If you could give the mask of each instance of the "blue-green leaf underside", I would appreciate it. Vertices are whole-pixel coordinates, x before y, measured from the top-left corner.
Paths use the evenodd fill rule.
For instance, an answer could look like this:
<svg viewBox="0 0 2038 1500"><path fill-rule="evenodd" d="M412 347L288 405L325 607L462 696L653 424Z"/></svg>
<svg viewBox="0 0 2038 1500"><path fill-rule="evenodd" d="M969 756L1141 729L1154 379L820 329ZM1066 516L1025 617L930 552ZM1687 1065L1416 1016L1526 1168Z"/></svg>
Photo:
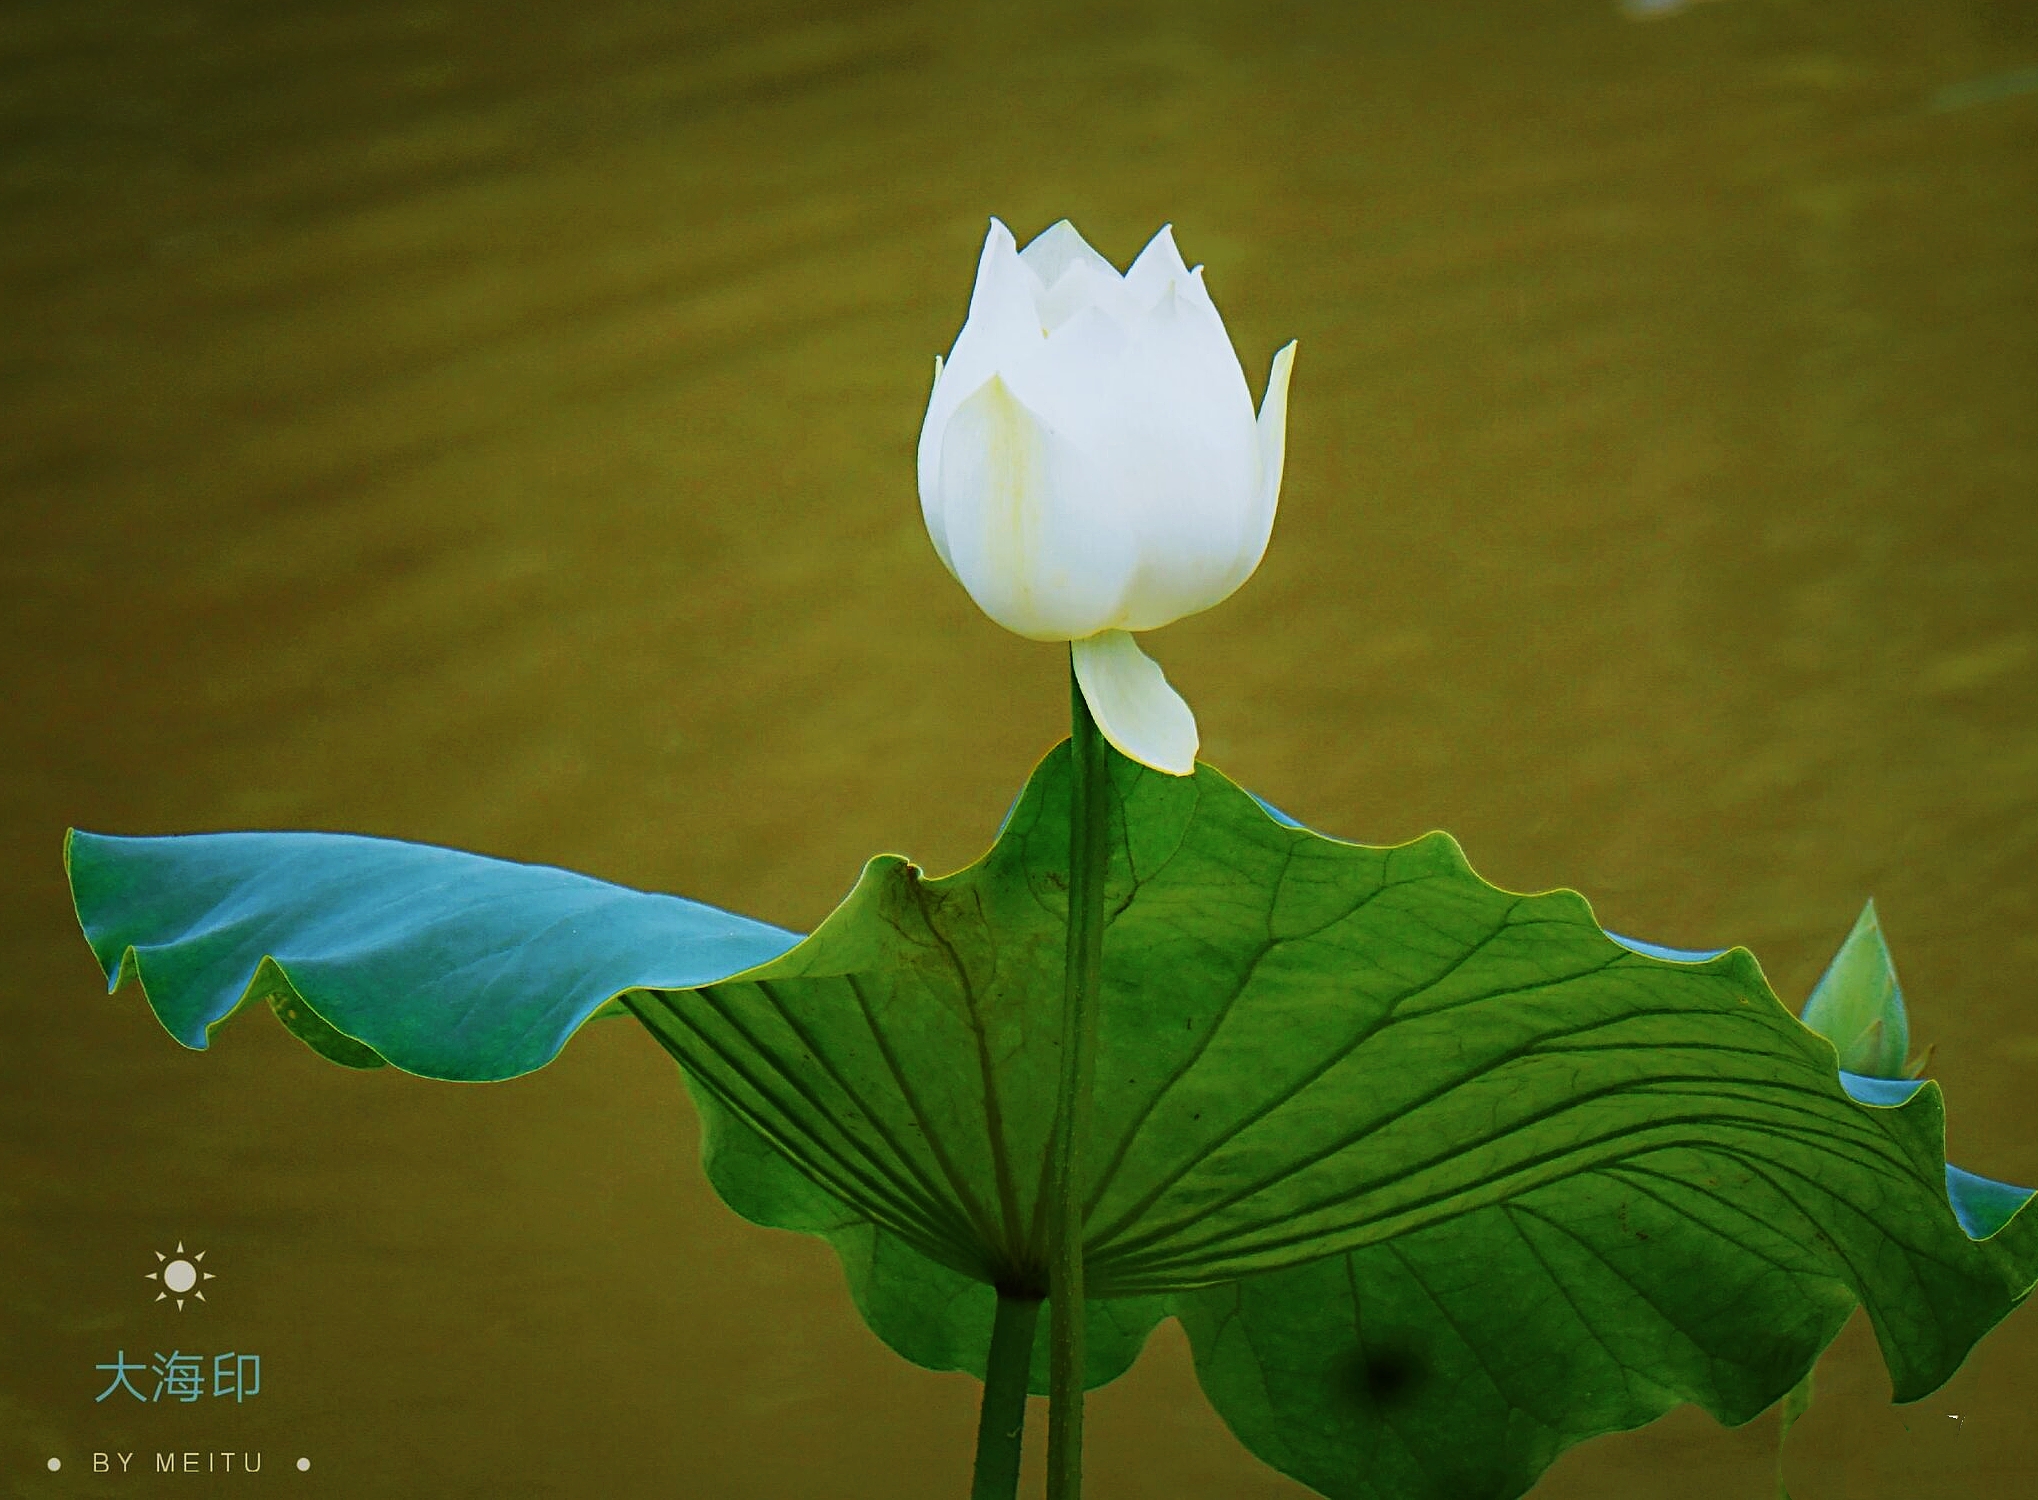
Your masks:
<svg viewBox="0 0 2038 1500"><path fill-rule="evenodd" d="M267 999L292 1032L332 1060L360 1068L387 1063L430 1078L497 1081L549 1063L577 1028L623 989L714 980L772 958L798 942L797 935L682 898L633 890L553 867L516 863L438 847L337 833L235 833L125 839L74 830L66 839L65 858L82 927L113 988L133 976L165 1028L186 1047L205 1048L212 1029L245 1005Z"/></svg>

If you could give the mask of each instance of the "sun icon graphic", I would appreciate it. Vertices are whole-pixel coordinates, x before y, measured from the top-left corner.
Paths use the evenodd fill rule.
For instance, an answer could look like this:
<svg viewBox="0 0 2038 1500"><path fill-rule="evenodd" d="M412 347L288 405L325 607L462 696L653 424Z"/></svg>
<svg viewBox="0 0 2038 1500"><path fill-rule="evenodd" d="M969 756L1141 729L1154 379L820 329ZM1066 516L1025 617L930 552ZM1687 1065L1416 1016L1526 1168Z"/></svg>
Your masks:
<svg viewBox="0 0 2038 1500"><path fill-rule="evenodd" d="M159 1270L145 1273L149 1279L158 1280L162 1286L155 1301L174 1299L177 1310L181 1312L186 1299L206 1300L200 1281L215 1279L214 1273L203 1270L197 1263L203 1261L206 1252L200 1251L188 1256L184 1244L180 1241L176 1247L173 1257L162 1252L154 1252L161 1266Z"/></svg>

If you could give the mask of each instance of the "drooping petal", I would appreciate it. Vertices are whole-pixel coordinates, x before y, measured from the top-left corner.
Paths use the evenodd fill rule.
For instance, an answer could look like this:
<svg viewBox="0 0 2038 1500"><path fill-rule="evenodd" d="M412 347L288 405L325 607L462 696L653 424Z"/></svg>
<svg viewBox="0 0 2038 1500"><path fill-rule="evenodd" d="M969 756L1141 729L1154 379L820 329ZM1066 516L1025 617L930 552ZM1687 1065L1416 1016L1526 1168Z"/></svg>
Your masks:
<svg viewBox="0 0 2038 1500"><path fill-rule="evenodd" d="M1185 700L1170 686L1158 664L1142 652L1130 632L1111 630L1073 641L1071 649L1075 674L1086 703L1106 740L1123 755L1153 769L1181 777L1193 774L1199 741L1194 716Z"/></svg>
<svg viewBox="0 0 2038 1500"><path fill-rule="evenodd" d="M1132 544L1121 516L1108 508L1087 504L1080 482L1086 467L1066 439L1018 397L1002 376L994 375L955 410L942 437L936 491L953 570L980 608L1003 627L1036 640L1071 640L1097 632L1115 618L1134 563Z"/></svg>

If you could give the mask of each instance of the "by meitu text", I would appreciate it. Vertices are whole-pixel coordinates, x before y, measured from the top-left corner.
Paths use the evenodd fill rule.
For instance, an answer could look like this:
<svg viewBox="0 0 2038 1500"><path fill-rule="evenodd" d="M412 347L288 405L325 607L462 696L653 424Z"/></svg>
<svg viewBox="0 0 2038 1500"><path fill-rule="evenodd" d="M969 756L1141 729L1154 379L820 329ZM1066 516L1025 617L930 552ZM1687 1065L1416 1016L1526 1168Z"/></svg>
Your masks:
<svg viewBox="0 0 2038 1500"><path fill-rule="evenodd" d="M260 1451L159 1451L146 1455L129 1452L93 1452L92 1471L98 1474L124 1474L140 1472L197 1474L202 1473L256 1473L261 1471L263 1456Z"/></svg>

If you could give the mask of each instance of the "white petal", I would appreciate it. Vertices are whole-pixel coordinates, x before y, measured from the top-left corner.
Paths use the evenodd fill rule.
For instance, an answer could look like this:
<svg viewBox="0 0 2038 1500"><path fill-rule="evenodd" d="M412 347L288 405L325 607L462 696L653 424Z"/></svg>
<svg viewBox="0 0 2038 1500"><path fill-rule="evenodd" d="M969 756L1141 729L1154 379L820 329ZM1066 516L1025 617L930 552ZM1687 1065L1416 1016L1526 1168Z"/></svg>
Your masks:
<svg viewBox="0 0 2038 1500"><path fill-rule="evenodd" d="M1003 223L993 218L984 244L966 321L931 391L918 445L917 468L923 514L938 551L954 571L935 498L942 432L958 404L982 386L990 375L1038 347L1045 340L1034 308L1034 278L1019 262L1013 239Z"/></svg>
<svg viewBox="0 0 2038 1500"><path fill-rule="evenodd" d="M1003 372L1017 397L1063 434L1089 433L1118 400L1123 381L1121 367L1133 342L1122 324L1105 309L1087 306L1053 331L1044 345L1026 360L1014 363ZM1108 497L1099 497L1102 504L1117 505Z"/></svg>
<svg viewBox="0 0 2038 1500"><path fill-rule="evenodd" d="M1008 338L1023 345L1026 336L1038 337L1039 332L1034 314L1032 281L1019 261L1014 240L1005 226L993 217L983 246L964 329L957 346L974 330L979 336L991 336L1001 342Z"/></svg>
<svg viewBox="0 0 2038 1500"><path fill-rule="evenodd" d="M1284 465L1287 399L1296 345L1293 339L1275 355L1257 421L1256 432L1261 474L1251 525L1240 551L1234 575L1227 580L1226 595L1238 588L1256 570L1268 544L1275 517Z"/></svg>
<svg viewBox="0 0 2038 1500"><path fill-rule="evenodd" d="M1139 306L1151 306L1172 286L1189 280L1189 273L1174 242L1171 226L1163 226L1138 256L1125 275L1125 286Z"/></svg>
<svg viewBox="0 0 2038 1500"><path fill-rule="evenodd" d="M1197 276L1191 275L1165 289L1132 325L1133 333L1172 340L1171 357L1188 360L1212 376L1222 370L1227 388L1245 394L1245 409L1250 414L1251 404L1244 373L1224 324Z"/></svg>
<svg viewBox="0 0 2038 1500"><path fill-rule="evenodd" d="M1066 439L1016 396L1003 378L995 375L955 409L941 438L936 492L952 569L981 609L1006 628L1035 640L1073 640L1102 630L1117 614L1135 559L1122 517L1111 509L1090 504L1079 479L1085 467Z"/></svg>
<svg viewBox="0 0 2038 1500"><path fill-rule="evenodd" d="M1257 512L1262 466L1254 431L1253 405L1243 373L1213 309L1169 292L1141 322L1114 375L1115 401L1097 409L1091 426L1071 426L1070 437L1105 470L1094 484L1124 516L1139 549L1139 568L1114 627L1135 631L1149 630L1216 605L1245 577L1240 561L1262 541Z"/></svg>
<svg viewBox="0 0 2038 1500"><path fill-rule="evenodd" d="M1106 312L1122 325L1130 325L1140 310L1133 303L1117 273L1106 265L1101 271L1086 264L1077 264L1069 267L1051 289L1042 294L1036 305L1040 324L1050 337L1074 317L1087 310L1096 309Z"/></svg>
<svg viewBox="0 0 2038 1500"><path fill-rule="evenodd" d="M919 441L918 464L919 486L924 521L938 556L951 574L955 571L949 555L942 512L938 502L938 432L932 419L932 395L928 417L923 417L923 426ZM944 367L943 357L936 354L933 389L939 390Z"/></svg>
<svg viewBox="0 0 2038 1500"><path fill-rule="evenodd" d="M1257 421L1257 436L1261 452L1263 488L1260 501L1269 529L1277 504L1284 467L1288 395L1297 342L1292 340L1275 354Z"/></svg>
<svg viewBox="0 0 2038 1500"><path fill-rule="evenodd" d="M1112 630L1072 642L1073 669L1085 700L1105 739L1125 756L1151 768L1179 776L1193 775L1199 741L1191 708L1169 684L1158 665L1142 653L1130 632Z"/></svg>
<svg viewBox="0 0 2038 1500"><path fill-rule="evenodd" d="M1080 265L1118 281L1119 275L1115 267L1085 241L1069 220L1063 219L1041 233L1018 254L1021 262L1036 275L1043 290L1051 291L1071 268Z"/></svg>

